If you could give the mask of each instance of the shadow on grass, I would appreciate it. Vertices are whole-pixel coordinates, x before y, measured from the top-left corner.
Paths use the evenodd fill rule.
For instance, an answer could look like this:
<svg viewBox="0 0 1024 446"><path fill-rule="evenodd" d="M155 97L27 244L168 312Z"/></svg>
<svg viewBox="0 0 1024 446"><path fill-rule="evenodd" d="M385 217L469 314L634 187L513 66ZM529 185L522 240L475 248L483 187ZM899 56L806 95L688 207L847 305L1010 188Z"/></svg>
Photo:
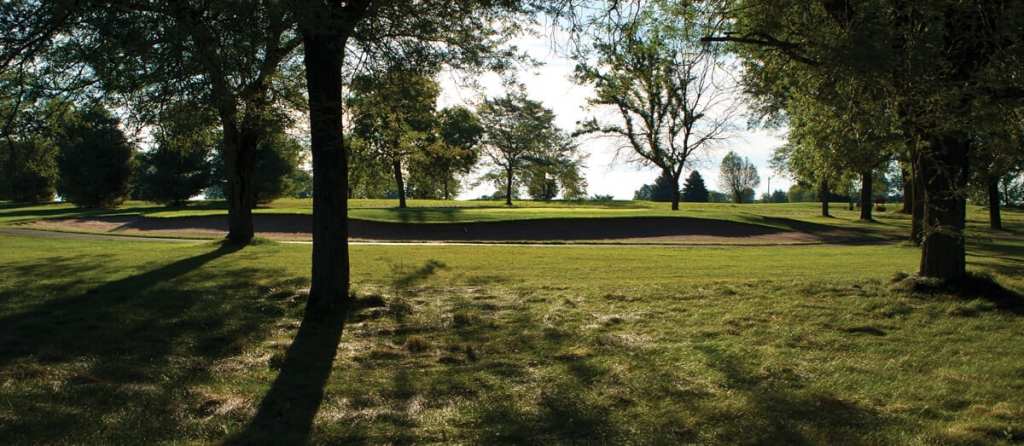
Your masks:
<svg viewBox="0 0 1024 446"><path fill-rule="evenodd" d="M16 285L29 292L29 300L9 295L1 301L9 313L0 320L0 381L15 378L19 385L0 391L10 402L16 418L0 423L0 437L15 443L60 443L82 441L93 443L158 442L181 438L183 422L203 415L224 402L190 392L192 384L208 382L215 362L241 353L248 346L265 338L274 321L287 314L285 303L266 299L266 290L299 285L279 271L239 267L228 264L213 269L208 263L235 253L239 248L222 244L200 254L167 263L161 262L147 271L86 289L86 278L116 274L116 269L105 267L105 260L90 256L60 257L58 263L38 262L10 265L25 282ZM37 289L30 280L66 276L68 279Z"/></svg>
<svg viewBox="0 0 1024 446"><path fill-rule="evenodd" d="M463 213L465 209L459 208L407 208L403 209L397 208L391 208L386 211L393 216L398 221L404 223L448 222L455 222L460 220L457 216Z"/></svg>
<svg viewBox="0 0 1024 446"><path fill-rule="evenodd" d="M987 308L1017 315L1024 315L1024 297L1016 291L1006 287L989 274L969 271L965 277L957 281L947 282L931 278L924 278L902 274L896 275L893 279L892 287L896 290L924 296L947 295L954 299L967 301L974 300L988 302ZM968 307L957 310L960 315L972 315L985 308Z"/></svg>
<svg viewBox="0 0 1024 446"><path fill-rule="evenodd" d="M392 286L397 289L402 290L407 289L418 283L422 282L428 278L434 275L439 271L447 268L447 264L435 259L430 259L422 266L414 270L406 272L402 271L401 267L396 266L392 268L396 276L392 282Z"/></svg>
<svg viewBox="0 0 1024 446"><path fill-rule="evenodd" d="M1024 269L1024 241L1007 238L990 238L976 238L969 241L967 252L969 256L974 257L972 263L979 264L997 273L1008 276L1018 276Z"/></svg>
<svg viewBox="0 0 1024 446"><path fill-rule="evenodd" d="M850 227L842 227L779 217L770 217L759 215L748 215L743 219L750 223L759 224L783 228L792 231L807 233L817 236L830 243L851 244L866 244L888 242L898 240L890 236L866 230L869 226L863 226L858 228Z"/></svg>
<svg viewBox="0 0 1024 446"><path fill-rule="evenodd" d="M707 344L697 345L697 350L705 355L708 366L722 374L728 389L744 393L751 408L738 423L723 423L726 436L736 439L746 438L755 444L784 444L793 445L816 444L873 444L866 435L886 424L880 415L851 401L846 401L829 394L804 390L801 382L797 379L774 379L760 375L749 363L738 355Z"/></svg>
<svg viewBox="0 0 1024 446"><path fill-rule="evenodd" d="M218 210L227 209L223 202L198 202L185 206L128 206L109 209L73 207L53 209L32 209L36 207L60 203L49 203L37 205L18 204L0 205L0 219L12 221L54 218L87 218L125 216L142 216L160 212L190 210Z"/></svg>
<svg viewBox="0 0 1024 446"><path fill-rule="evenodd" d="M227 441L227 444L305 444L309 440L314 420L324 396L324 389L331 374L337 349L344 327L345 311L337 311L330 314L314 314L307 310L296 336L291 344L281 365L279 374L262 400L255 416L243 431Z"/></svg>

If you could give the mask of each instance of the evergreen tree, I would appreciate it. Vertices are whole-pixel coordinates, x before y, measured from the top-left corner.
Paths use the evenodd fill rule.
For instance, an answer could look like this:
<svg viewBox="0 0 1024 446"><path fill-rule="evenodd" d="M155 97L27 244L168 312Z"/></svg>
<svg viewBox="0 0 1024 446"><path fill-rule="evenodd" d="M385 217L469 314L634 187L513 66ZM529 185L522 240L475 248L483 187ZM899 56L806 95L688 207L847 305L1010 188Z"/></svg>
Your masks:
<svg viewBox="0 0 1024 446"><path fill-rule="evenodd" d="M684 202L709 202L709 192L702 177L697 170L693 170L685 181L682 193Z"/></svg>
<svg viewBox="0 0 1024 446"><path fill-rule="evenodd" d="M56 148L51 144L39 138L33 138L22 141L10 141L0 144L0 199L26 203L38 203L51 201L54 197L56 184L58 178L56 162Z"/></svg>
<svg viewBox="0 0 1024 446"><path fill-rule="evenodd" d="M64 125L57 138L59 147L58 164L60 174L59 193L65 199L80 206L109 208L118 205L127 197L133 169L134 148L121 130L119 120L101 106L92 106L82 111L69 113L63 117Z"/></svg>
<svg viewBox="0 0 1024 446"><path fill-rule="evenodd" d="M174 205L182 205L211 185L213 178L212 154L217 142L218 134L215 122L215 117L189 111L186 107L171 107L165 115L156 134L157 146L149 152L140 154L136 178L136 194L138 198L159 203Z"/></svg>

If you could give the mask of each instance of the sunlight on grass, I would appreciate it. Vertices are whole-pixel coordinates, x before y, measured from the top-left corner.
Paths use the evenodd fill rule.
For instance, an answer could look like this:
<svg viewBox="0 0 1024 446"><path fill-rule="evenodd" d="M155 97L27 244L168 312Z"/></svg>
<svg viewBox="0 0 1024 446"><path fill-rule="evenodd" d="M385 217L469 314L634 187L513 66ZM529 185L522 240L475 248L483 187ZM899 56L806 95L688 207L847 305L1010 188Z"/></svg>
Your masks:
<svg viewBox="0 0 1024 446"><path fill-rule="evenodd" d="M397 444L401 443L526 444L1010 444L1024 439L1023 303L1024 227L1020 212L1007 212L1008 232L989 231L979 210L971 209L968 268L991 276L1017 294L1001 300L984 295L910 294L891 282L894 273L915 271L920 250L903 243L769 247L352 246L353 283L360 300L344 326L332 331L304 325L303 317L310 257L309 247L265 241L239 250L208 242L182 243L34 238L0 234L0 436L6 444L238 443ZM784 218L819 223L810 205L739 206L696 205L683 213L729 213L742 222ZM861 224L847 211L837 211L831 225L899 235L907 228L904 215L881 214L877 223ZM77 210L51 205L31 208L0 207L5 221L63 215ZM561 215L562 207L465 209L487 215ZM563 211L609 215L667 210L582 208ZM267 429L266 420L294 420L301 429ZM118 212L150 212L131 203Z"/></svg>

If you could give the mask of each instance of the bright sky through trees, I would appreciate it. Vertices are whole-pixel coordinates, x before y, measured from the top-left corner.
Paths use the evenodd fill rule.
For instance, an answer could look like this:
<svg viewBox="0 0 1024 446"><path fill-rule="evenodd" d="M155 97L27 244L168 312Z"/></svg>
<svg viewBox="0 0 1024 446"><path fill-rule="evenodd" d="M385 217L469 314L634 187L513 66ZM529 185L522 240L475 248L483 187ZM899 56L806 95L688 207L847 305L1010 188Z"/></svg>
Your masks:
<svg viewBox="0 0 1024 446"><path fill-rule="evenodd" d="M517 73L518 81L524 84L530 98L541 102L556 113L556 123L561 129L576 129L576 122L594 115L582 109L593 92L590 87L577 85L571 78L575 64L557 45L561 45L565 35L557 32L553 37L550 29L545 29L537 36L522 36L516 45L535 59L546 62L541 66L520 68ZM632 199L635 191L645 184L652 183L659 173L656 168L644 168L615 159L615 142L606 139L581 137L581 150L589 155L586 165L586 177L590 195L612 195L618 199ZM785 130L747 130L743 125L746 119L740 118L741 128L731 140L694 164L705 178L718 178L718 170L721 159L730 150L749 158L757 167L764 180L772 175L771 188L787 190L792 183L789 179L775 175L768 167L771 149L785 143ZM474 104L479 101L479 91L466 85L471 76L461 76L456 73L445 72L438 77L443 89L439 99L439 107L461 104ZM504 95L506 89L500 76L488 73L478 81L483 93L489 97ZM479 186L465 189L458 198L464 199L475 198L495 192L488 181ZM708 183L709 190L725 190L713 180ZM768 188L768 181L763 181L757 192L757 197Z"/></svg>

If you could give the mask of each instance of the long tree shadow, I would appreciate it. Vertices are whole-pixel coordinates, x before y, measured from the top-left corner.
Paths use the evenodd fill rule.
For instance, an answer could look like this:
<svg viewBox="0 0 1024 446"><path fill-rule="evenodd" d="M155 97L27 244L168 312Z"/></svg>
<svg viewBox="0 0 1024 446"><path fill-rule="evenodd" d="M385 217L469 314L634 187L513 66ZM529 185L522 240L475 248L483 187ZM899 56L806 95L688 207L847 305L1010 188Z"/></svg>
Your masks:
<svg viewBox="0 0 1024 446"><path fill-rule="evenodd" d="M763 224L787 229L792 231L808 233L819 237L828 243L853 244L870 244L895 241L899 239L893 236L851 227L847 228L780 217L771 217L750 214L745 216L744 220L756 224Z"/></svg>
<svg viewBox="0 0 1024 446"><path fill-rule="evenodd" d="M225 443L230 444L306 444L310 436L314 420L324 396L324 390L331 373L337 349L343 330L346 312L341 310L326 314L313 313L308 308L300 327L280 367L280 372L261 402L255 416L244 430Z"/></svg>
<svg viewBox="0 0 1024 446"><path fill-rule="evenodd" d="M749 438L750 432L756 432L757 436L748 442L755 444L874 444L862 435L883 427L885 423L880 415L853 402L844 400L827 393L808 391L800 381L786 380L775 380L758 375L748 362L736 354L708 344L701 344L696 348L706 356L708 365L723 375L726 386L747 396L752 407L746 416L724 425L730 438Z"/></svg>
<svg viewBox="0 0 1024 446"><path fill-rule="evenodd" d="M240 267L229 263L213 269L208 263L238 251L238 247L223 245L200 254L157 266L141 273L89 287L90 278L117 273L99 258L64 256L56 263L35 261L6 266L15 270L19 279L14 290L5 284L3 301L7 315L0 319L0 381L12 378L26 380L20 385L0 391L0 397L9 397L16 417L10 422L0 423L0 437L15 443L29 439L34 443L63 443L88 438L87 442L106 443L122 442L127 438L145 438L154 442L176 438L192 412L205 410L194 406L218 401L195 401L196 395L187 390L195 383L206 382L212 374L211 365L220 359L235 355L263 337L286 312L285 303L269 299L267 290L299 285L278 271ZM31 280L63 275L69 278L37 286ZM55 412L52 401L64 401ZM37 385L46 381L43 391Z"/></svg>

